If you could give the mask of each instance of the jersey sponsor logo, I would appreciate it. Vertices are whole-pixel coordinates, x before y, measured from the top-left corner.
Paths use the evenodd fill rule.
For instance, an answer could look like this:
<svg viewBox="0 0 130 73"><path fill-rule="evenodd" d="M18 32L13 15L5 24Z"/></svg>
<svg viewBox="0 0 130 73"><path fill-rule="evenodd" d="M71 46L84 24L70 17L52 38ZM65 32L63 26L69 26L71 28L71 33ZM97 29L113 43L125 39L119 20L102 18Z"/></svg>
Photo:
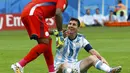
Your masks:
<svg viewBox="0 0 130 73"><path fill-rule="evenodd" d="M80 43L79 42L75 42L76 47L77 46L80 46Z"/></svg>

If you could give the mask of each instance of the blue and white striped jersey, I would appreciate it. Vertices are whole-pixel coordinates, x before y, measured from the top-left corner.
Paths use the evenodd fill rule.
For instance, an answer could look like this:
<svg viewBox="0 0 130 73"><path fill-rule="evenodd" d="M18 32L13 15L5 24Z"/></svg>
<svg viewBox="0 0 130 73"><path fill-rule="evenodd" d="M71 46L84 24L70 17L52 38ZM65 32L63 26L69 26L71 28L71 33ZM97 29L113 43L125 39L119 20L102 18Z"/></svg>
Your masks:
<svg viewBox="0 0 130 73"><path fill-rule="evenodd" d="M56 52L55 61L55 65L58 63L67 62L72 63L73 62L77 62L78 61L77 56L78 58L78 54L81 48L83 48L87 45L89 44L89 43L82 34L77 34L77 36L74 40L70 40L67 36L65 39L64 46L61 48L57 48Z"/></svg>

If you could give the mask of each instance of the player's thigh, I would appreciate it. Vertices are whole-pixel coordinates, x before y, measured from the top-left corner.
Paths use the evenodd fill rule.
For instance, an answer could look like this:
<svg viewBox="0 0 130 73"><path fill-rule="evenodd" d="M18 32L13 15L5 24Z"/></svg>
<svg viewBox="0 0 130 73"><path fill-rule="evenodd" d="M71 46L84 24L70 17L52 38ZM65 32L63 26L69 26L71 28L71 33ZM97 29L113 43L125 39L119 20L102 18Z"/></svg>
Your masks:
<svg viewBox="0 0 130 73"><path fill-rule="evenodd" d="M94 61L90 60L90 58L86 58L82 60L81 59L80 65L80 69L81 73L84 72L85 72L94 64L92 64L93 62Z"/></svg>
<svg viewBox="0 0 130 73"><path fill-rule="evenodd" d="M67 68L70 68L77 73L77 72L80 73L80 63L81 61L77 62L69 63L68 62L60 63L58 64L57 62L57 66L56 64L55 68L57 72L58 73L62 73L63 70Z"/></svg>
<svg viewBox="0 0 130 73"><path fill-rule="evenodd" d="M48 38L49 36L48 27L44 20L43 18L43 20L38 17L39 16L34 15L32 16L27 16L23 18L22 17L22 21L27 30L28 33L30 37L34 34L38 36L38 38L43 38L41 37Z"/></svg>
<svg viewBox="0 0 130 73"><path fill-rule="evenodd" d="M74 72L75 73L80 73L80 65L81 61L77 61L79 62L74 62L69 64L70 68L72 68Z"/></svg>
<svg viewBox="0 0 130 73"><path fill-rule="evenodd" d="M62 70L61 65L65 63L61 62L54 62L55 64L54 63L55 71L58 73L62 73Z"/></svg>

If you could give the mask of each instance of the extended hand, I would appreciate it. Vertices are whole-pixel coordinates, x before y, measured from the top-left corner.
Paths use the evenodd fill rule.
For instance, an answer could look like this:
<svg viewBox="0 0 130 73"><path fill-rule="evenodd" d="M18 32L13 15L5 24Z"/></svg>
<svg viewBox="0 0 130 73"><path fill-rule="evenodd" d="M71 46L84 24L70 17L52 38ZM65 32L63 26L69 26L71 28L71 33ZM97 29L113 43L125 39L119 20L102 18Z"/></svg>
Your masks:
<svg viewBox="0 0 130 73"><path fill-rule="evenodd" d="M64 41L63 32L60 31L59 33L57 30L53 30L53 33L56 37L56 47L59 48L63 47L64 43Z"/></svg>
<svg viewBox="0 0 130 73"><path fill-rule="evenodd" d="M56 47L59 48L63 47L64 43L64 38L60 36L56 37Z"/></svg>

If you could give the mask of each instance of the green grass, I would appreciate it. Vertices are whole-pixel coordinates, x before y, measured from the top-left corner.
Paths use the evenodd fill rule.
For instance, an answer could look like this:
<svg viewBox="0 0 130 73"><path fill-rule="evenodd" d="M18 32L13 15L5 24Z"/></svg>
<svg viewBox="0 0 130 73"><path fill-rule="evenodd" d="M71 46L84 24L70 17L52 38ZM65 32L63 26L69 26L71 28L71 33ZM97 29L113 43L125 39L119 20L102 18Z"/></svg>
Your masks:
<svg viewBox="0 0 130 73"><path fill-rule="evenodd" d="M130 73L130 37L130 27L86 27L88 28L84 28L80 29L80 33L84 34L94 49L95 49L100 52L101 55L105 57L108 62L109 62L110 66L115 67L113 66L121 65L123 68L122 73ZM13 73L13 72L10 68L10 66L11 64L16 62L23 58L29 51L33 46L37 44L35 41L30 41L28 36L26 32L27 31L1 31L0 34L0 73ZM35 60L27 65L24 70L25 70L25 73L47 73L47 67L43 56L41 55ZM83 49L82 49L79 54L79 59L82 59L90 55ZM105 72L97 70L93 67L87 72L90 73L103 73ZM53 52L55 55L55 41L53 41ZM53 40L55 40L55 39L52 35Z"/></svg>

